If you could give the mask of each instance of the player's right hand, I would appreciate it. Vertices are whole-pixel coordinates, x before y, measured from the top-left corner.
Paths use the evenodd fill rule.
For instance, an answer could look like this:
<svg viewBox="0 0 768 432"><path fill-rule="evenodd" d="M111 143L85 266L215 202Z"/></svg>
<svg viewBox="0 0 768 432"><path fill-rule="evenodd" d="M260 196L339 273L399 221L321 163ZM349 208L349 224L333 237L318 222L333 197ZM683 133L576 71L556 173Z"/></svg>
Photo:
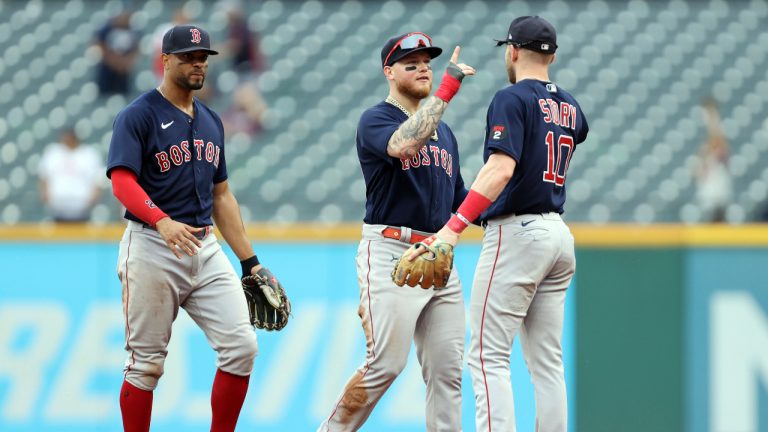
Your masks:
<svg viewBox="0 0 768 432"><path fill-rule="evenodd" d="M203 244L193 235L205 228L196 228L180 222L175 221L169 217L165 217L156 223L156 228L158 232L165 241L168 247L179 260L183 257L179 251L180 250L190 256L194 256Z"/></svg>

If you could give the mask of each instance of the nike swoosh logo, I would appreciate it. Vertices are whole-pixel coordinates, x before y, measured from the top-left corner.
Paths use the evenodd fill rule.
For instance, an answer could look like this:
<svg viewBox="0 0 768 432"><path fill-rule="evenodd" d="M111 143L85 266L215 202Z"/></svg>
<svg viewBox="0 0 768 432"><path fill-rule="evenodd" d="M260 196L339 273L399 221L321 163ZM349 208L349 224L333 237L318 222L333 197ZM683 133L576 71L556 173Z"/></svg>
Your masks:
<svg viewBox="0 0 768 432"><path fill-rule="evenodd" d="M166 129L174 123L174 121L172 121L168 123L161 123L161 127L162 129Z"/></svg>
<svg viewBox="0 0 768 432"><path fill-rule="evenodd" d="M521 225L524 227L533 222L534 222L534 220L531 220L527 221L521 222Z"/></svg>

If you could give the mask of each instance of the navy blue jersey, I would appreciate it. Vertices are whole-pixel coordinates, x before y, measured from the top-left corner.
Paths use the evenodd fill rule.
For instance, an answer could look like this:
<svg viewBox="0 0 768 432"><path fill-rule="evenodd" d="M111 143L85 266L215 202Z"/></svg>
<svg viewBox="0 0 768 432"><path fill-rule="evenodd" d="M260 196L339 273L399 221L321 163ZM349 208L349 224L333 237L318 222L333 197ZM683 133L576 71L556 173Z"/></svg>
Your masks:
<svg viewBox="0 0 768 432"><path fill-rule="evenodd" d="M585 140L588 132L588 123L576 100L568 93L554 84L542 81L526 79L497 92L489 107L487 115L484 161L487 161L491 154L498 151L505 153L515 159L517 163L513 176L498 198L480 218L485 220L495 217L516 214L555 212L563 213L566 198L565 181L569 163L577 145Z"/></svg>
<svg viewBox="0 0 768 432"><path fill-rule="evenodd" d="M429 139L418 155L410 159L400 159L389 156L387 152L388 143L392 135L408 117L398 108L384 101L363 112L358 125L356 143L359 158L366 185L366 206L365 223L409 227L418 231L435 232L442 227L465 198L467 191L460 173L458 145L455 136L445 123L439 122L437 129L438 141Z"/></svg>
<svg viewBox="0 0 768 432"><path fill-rule="evenodd" d="M154 204L173 219L197 227L211 225L214 184L227 180L227 174L224 153L224 130L219 116L195 98L194 103L195 117L191 117L166 100L157 90L152 90L137 98L118 114L113 125L113 133L108 154L107 177L115 167L126 167L137 175L139 184L147 193ZM126 210L125 217L131 220L143 222Z"/></svg>

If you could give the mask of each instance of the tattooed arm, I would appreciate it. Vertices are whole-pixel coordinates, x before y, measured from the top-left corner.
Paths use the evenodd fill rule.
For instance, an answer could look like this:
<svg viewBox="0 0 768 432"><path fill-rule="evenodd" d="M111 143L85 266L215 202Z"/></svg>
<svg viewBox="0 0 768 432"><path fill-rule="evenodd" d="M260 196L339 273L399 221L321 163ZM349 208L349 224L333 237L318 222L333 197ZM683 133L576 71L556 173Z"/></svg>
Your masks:
<svg viewBox="0 0 768 432"><path fill-rule="evenodd" d="M388 142L387 152L390 156L402 159L414 157L426 143L427 139L433 134L450 100L457 92L461 84L462 79L466 76L475 74L475 69L463 63L457 63L461 47L457 46L454 51L447 69L440 86L434 95L427 98L421 105L418 110L395 131Z"/></svg>
<svg viewBox="0 0 768 432"><path fill-rule="evenodd" d="M448 105L448 103L434 96L430 96L426 100L417 111L417 112L402 124L393 134L388 143L387 152L390 156L403 159L414 157L425 144L427 140L434 132L444 112Z"/></svg>

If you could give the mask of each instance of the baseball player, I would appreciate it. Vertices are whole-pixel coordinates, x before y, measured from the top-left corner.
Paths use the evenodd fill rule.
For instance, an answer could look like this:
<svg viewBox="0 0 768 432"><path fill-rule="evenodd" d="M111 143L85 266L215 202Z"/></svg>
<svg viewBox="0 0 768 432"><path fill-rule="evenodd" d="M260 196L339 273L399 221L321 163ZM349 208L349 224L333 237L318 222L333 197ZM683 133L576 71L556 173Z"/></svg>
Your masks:
<svg viewBox="0 0 768 432"><path fill-rule="evenodd" d="M561 347L565 294L575 270L574 239L560 216L564 212L566 175L570 159L578 144L585 140L588 132L587 121L576 100L567 92L549 80L548 67L554 60L557 47L555 28L539 16L523 16L512 21L506 38L497 42L497 46L506 45L505 60L510 86L496 93L488 109L484 154L485 163L457 212L431 241L441 241L454 246L467 225L478 218L485 227L483 245L473 284L470 309L471 334L468 364L470 368L476 400L476 430L481 431L515 431L514 409L509 366L513 340L519 328L525 360L534 384L537 412L537 432L561 432L567 430L567 406ZM409 255L414 258L424 251L420 248Z"/></svg>
<svg viewBox="0 0 768 432"><path fill-rule="evenodd" d="M228 187L222 123L220 117L193 96L193 91L201 89L207 76L208 56L218 54L210 48L209 34L195 25L175 26L165 33L162 44L164 77L159 87L140 96L120 112L115 119L108 157L107 176L111 178L114 194L126 208L127 227L121 242L117 269L123 291L122 298L126 324L126 349L128 353L120 401L125 431L149 431L153 392L162 374L173 322L181 306L202 329L217 355L217 370L212 389L212 431L233 431L247 390L257 346L240 280L222 250L211 228L212 216L224 238L240 259L244 275L264 273L245 233L237 201Z"/></svg>
<svg viewBox="0 0 768 432"><path fill-rule="evenodd" d="M430 97L433 74L430 60L441 54L442 49L433 45L430 37L420 31L389 38L380 52L383 73L389 84L388 98L362 113L357 130L356 146L367 190L366 213L356 260L360 294L359 312L367 343L366 360L348 382L326 420L320 426L319 431L354 431L362 426L382 396L405 366L412 341L416 344L418 357L427 389L426 404L427 431L456 431L461 430L461 378L464 338L464 308L459 278L454 270L445 289L401 288L392 283L390 275L394 262L411 244L428 237L445 223L467 193L460 173L457 141L449 127L440 120L451 99L457 92L465 75L475 75L472 67L458 63L460 48L456 47L438 90Z"/></svg>

